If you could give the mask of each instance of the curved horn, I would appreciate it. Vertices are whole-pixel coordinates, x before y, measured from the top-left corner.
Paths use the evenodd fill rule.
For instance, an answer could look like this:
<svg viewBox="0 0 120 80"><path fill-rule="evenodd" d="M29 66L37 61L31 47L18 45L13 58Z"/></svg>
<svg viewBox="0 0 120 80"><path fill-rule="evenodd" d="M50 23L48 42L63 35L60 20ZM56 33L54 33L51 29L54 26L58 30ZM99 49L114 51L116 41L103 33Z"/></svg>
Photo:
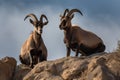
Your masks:
<svg viewBox="0 0 120 80"><path fill-rule="evenodd" d="M78 12L83 16L82 12L80 10L76 9L73 9L66 15L69 16L74 12Z"/></svg>
<svg viewBox="0 0 120 80"><path fill-rule="evenodd" d="M63 16L67 15L66 14L66 12L69 13L69 9L66 9L64 12Z"/></svg>
<svg viewBox="0 0 120 80"><path fill-rule="evenodd" d="M45 25L48 23L48 20L46 16L47 15L42 14L40 18L40 22L42 22L44 26ZM43 19L44 17L46 20L46 22L43 23Z"/></svg>
<svg viewBox="0 0 120 80"><path fill-rule="evenodd" d="M39 20L37 18L34 14L30 13L32 14L28 14L24 19L24 21L29 17L33 18L35 21L36 22Z"/></svg>

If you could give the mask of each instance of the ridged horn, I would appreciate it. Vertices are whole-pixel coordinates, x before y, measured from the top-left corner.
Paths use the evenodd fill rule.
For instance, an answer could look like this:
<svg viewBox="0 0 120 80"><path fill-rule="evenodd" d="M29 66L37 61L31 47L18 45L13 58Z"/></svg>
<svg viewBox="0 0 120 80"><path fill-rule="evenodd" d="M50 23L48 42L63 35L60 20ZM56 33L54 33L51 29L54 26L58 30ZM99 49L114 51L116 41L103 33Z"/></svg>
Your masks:
<svg viewBox="0 0 120 80"><path fill-rule="evenodd" d="M67 14L65 13L69 13L69 9L66 9L64 12L63 16L64 16Z"/></svg>
<svg viewBox="0 0 120 80"><path fill-rule="evenodd" d="M30 18L34 19L35 23L36 22L38 21L37 17L33 14L31 14L33 13L29 14L24 18L24 22L28 17L32 17Z"/></svg>
<svg viewBox="0 0 120 80"><path fill-rule="evenodd" d="M78 12L83 16L82 12L80 10L76 9L71 9L73 10L69 11L70 12L66 15L69 16L74 12Z"/></svg>
<svg viewBox="0 0 120 80"><path fill-rule="evenodd" d="M47 15L42 14L40 18L40 22L42 22L44 26L45 25L48 23L48 20L46 16ZM46 20L46 22L43 23L43 19L44 17Z"/></svg>

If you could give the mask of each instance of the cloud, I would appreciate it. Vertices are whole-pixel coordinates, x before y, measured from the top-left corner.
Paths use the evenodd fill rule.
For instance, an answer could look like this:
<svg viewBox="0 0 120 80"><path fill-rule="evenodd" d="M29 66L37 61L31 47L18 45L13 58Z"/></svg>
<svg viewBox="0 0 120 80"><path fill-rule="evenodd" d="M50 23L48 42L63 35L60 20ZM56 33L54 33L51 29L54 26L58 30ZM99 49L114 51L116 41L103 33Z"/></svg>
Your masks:
<svg viewBox="0 0 120 80"><path fill-rule="evenodd" d="M106 7L107 2L103 1L99 3L98 5L99 1L95 3L91 3L95 0L91 1L81 1L81 3L78 2L80 1L70 1L66 0L66 2L62 1L52 1L42 2L41 0L34 2L36 1L32 1L31 3L29 0L24 0L20 1L16 0L11 1L7 0L1 0L2 4L0 7L1 12L0 13L0 57L8 56L12 56L16 58L18 62L19 62L18 58L20 50L21 47L25 40L26 40L33 29L33 27L29 22L28 20L25 21L23 20L26 15L30 13L32 13L36 14L38 18L42 13L46 14L49 20L49 24L43 28L43 34L42 36L46 46L47 46L48 52L48 60L51 60L63 57L67 56L66 55L66 50L63 40L64 34L63 36L63 31L59 30L59 22L60 24L59 17L60 13L62 13L63 12L65 8L76 8L81 9L81 10L84 14L84 16L81 16L77 13L75 13L75 17L72 22L75 24L81 25L79 26L82 28L91 31L95 33L103 39L106 45L106 50L107 52L112 51L117 48L117 41L120 40L119 34L120 36L119 17L120 17L118 14L120 11L115 10L118 9L118 2L116 5L111 3L115 3L111 1L110 2ZM25 3L27 3L30 2L28 5ZM110 5L110 4L112 4L111 8ZM73 51L72 54L73 55L74 55Z"/></svg>
<svg viewBox="0 0 120 80"><path fill-rule="evenodd" d="M39 10L38 12L37 8L33 10L29 10L28 12L22 12L15 9L11 12L8 13L8 11L5 7L5 10L2 6L1 10L3 11L0 14L0 24L1 28L0 33L1 38L0 39L0 53L3 53L1 54L0 55L1 57L8 56L12 56L16 58L17 60L18 61L19 61L18 58L20 51L20 49L25 40L26 40L33 29L33 27L29 22L29 20L24 21L24 17L28 14L32 12L34 12L39 19L39 16L43 13L44 13L48 16L49 22L49 24L48 25L44 27L43 32L43 39L48 50L48 56L49 54L48 58L49 60L54 59L58 59L56 58L60 57L58 58L63 57L65 56L63 50L65 49L61 47L65 45L63 44L61 36L62 35L61 32L58 27L59 21L59 13L58 15L57 10L55 11L54 12L51 8L47 7L43 7L43 10Z"/></svg>
<svg viewBox="0 0 120 80"><path fill-rule="evenodd" d="M109 52L110 52L116 49L117 45L117 41L120 40L119 34L120 36L119 28L120 30L119 23L117 23L110 19L108 20L109 19L105 20L105 23L104 20L104 19L108 18L104 16L103 21L103 22L98 22L94 20L92 21L88 19L86 19L87 23L87 24L83 26L87 26L87 28L85 28L95 33L102 38L106 46L106 51Z"/></svg>

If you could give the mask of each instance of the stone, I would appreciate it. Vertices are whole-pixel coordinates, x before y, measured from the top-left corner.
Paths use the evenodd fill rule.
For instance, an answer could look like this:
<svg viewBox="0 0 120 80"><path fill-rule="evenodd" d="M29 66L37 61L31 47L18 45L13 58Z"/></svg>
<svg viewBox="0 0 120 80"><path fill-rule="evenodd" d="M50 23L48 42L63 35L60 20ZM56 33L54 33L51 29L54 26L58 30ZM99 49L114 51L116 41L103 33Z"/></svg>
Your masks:
<svg viewBox="0 0 120 80"><path fill-rule="evenodd" d="M7 57L1 60L0 61L0 80L12 80L10 79L17 80L120 80L120 52L116 52L108 53L102 52L104 53L99 53L88 56L72 57L63 57L63 58L50 61L44 61L37 64L35 66L33 69L28 66L21 64L17 66L16 65L16 61L12 58ZM14 77L13 75L14 72Z"/></svg>
<svg viewBox="0 0 120 80"><path fill-rule="evenodd" d="M28 68L30 67L23 64L19 64L21 65L16 66L16 68L13 80L23 80L23 79L31 70L31 68Z"/></svg>
<svg viewBox="0 0 120 80"><path fill-rule="evenodd" d="M10 57L6 57L0 60L0 80L12 80L16 66L16 60L14 58Z"/></svg>

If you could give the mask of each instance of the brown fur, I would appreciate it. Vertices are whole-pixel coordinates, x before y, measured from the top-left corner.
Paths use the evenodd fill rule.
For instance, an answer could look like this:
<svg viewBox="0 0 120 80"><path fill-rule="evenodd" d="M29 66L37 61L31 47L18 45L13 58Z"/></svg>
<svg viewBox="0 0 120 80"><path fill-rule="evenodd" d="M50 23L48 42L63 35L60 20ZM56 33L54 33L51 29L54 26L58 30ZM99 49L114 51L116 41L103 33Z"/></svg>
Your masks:
<svg viewBox="0 0 120 80"><path fill-rule="evenodd" d="M48 22L48 20L46 24L44 24L42 21L43 24L39 24L41 21L36 20L36 21L35 22L30 19L30 21L33 25L34 26L34 30L30 35L28 39L26 40L21 49L20 55L19 58L21 62L22 63L28 65L33 68L33 65L37 64L39 62L48 60L47 59L47 49L45 45L41 35L43 26L46 25ZM37 16L34 15L34 17L33 16L33 14L30 14L27 16L31 17L32 15L33 19L35 17ZM36 18L35 18L36 19L38 18Z"/></svg>
<svg viewBox="0 0 120 80"><path fill-rule="evenodd" d="M61 19L60 29L63 29L64 31L64 43L66 44L67 50L67 56L70 56L70 51L71 49L76 52L76 56L78 56L78 53L81 53L83 55L88 55L99 52L103 52L105 50L105 46L101 38L99 37L95 34L89 31L87 31L83 29L78 26L72 26L71 21L74 16L73 14L70 15L62 16ZM71 11L68 13L69 14ZM78 10L77 11L78 13Z"/></svg>

